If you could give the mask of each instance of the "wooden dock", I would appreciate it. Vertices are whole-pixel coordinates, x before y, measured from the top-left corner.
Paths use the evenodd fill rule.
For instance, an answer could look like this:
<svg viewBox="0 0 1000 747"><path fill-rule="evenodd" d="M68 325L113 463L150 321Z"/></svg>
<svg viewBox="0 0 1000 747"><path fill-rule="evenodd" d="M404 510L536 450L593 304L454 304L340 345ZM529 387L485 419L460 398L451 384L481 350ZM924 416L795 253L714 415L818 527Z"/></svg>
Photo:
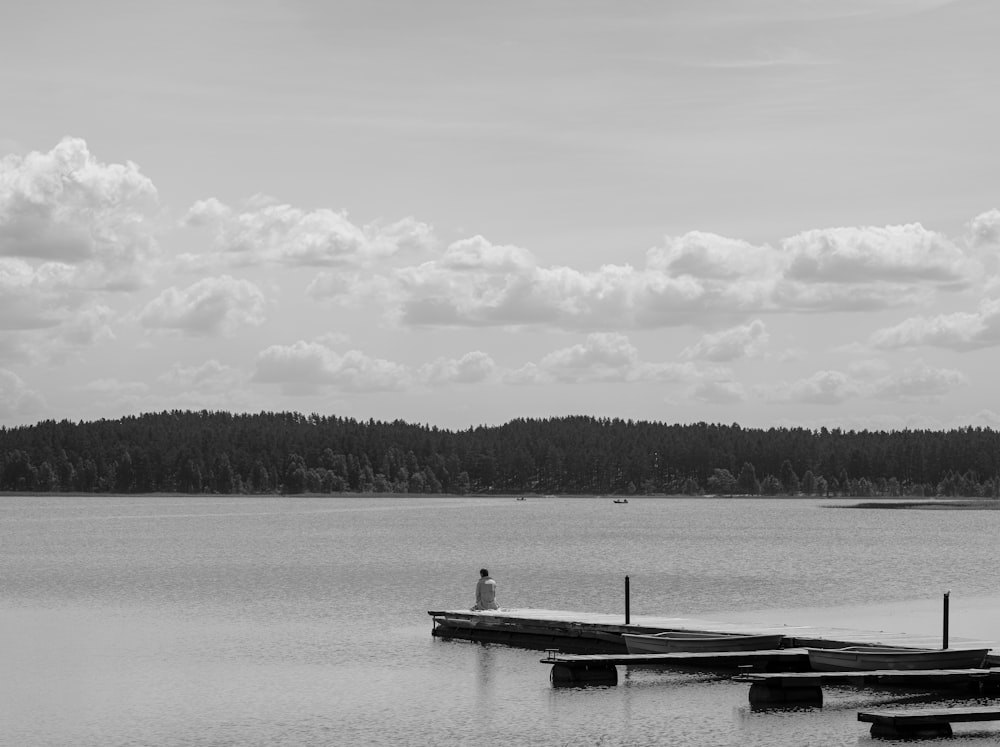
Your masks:
<svg viewBox="0 0 1000 747"><path fill-rule="evenodd" d="M858 645L903 646L917 648L940 648L940 636L806 626L744 624L683 617L631 616L627 625L623 615L534 609L504 609L494 611L430 610L433 636L505 644L541 650L555 649L568 653L594 653L617 654L627 652L621 633L654 633L668 630L744 634L782 634L785 638L782 648L831 648ZM959 639L952 638L952 646L1000 649L1000 642ZM1000 650L992 651L987 663L1000 666Z"/></svg>
<svg viewBox="0 0 1000 747"><path fill-rule="evenodd" d="M433 636L547 650L548 654L541 662L551 666L550 677L554 685L616 685L618 665L742 672L736 679L751 683L749 698L752 706L822 705L822 684L845 684L870 687L925 687L935 689L966 688L971 692L1000 692L1000 646L994 641L952 639L953 647L990 649L983 669L898 671L891 670L832 672L810 672L806 648L835 648L859 645L876 645L931 649L940 648L941 640L938 636L806 626L767 626L673 617L633 616L626 625L622 615L531 609L504 609L492 611L430 610ZM752 635L780 633L783 637L781 649L768 651L628 654L621 633L655 633L664 631L708 632Z"/></svg>

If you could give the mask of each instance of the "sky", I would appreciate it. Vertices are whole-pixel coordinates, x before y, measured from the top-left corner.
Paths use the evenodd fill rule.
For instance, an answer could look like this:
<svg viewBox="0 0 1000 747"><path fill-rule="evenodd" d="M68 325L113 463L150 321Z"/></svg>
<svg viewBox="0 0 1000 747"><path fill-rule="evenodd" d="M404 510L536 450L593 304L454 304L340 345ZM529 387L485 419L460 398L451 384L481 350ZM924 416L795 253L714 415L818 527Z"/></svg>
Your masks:
<svg viewBox="0 0 1000 747"><path fill-rule="evenodd" d="M514 0L490 4L458 0L171 0L36 1L5 6L0 32L0 427L99 419L170 410L280 411L425 424L453 430L531 418L577 415L677 423L885 430L1000 426L996 373L1000 340L1000 95L1000 5L993 0Z"/></svg>

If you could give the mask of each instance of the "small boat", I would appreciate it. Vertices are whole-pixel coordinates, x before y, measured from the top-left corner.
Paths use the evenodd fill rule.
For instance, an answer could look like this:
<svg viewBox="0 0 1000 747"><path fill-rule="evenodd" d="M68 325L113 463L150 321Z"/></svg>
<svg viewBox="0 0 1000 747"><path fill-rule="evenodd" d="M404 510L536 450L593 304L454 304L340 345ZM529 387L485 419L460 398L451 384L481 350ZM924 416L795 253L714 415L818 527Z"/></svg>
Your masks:
<svg viewBox="0 0 1000 747"><path fill-rule="evenodd" d="M628 653L632 654L649 653L706 652L771 650L780 648L784 636L780 634L770 634L748 635L684 631L667 631L656 634L622 634Z"/></svg>
<svg viewBox="0 0 1000 747"><path fill-rule="evenodd" d="M629 500L625 499L615 499L614 498L613 503L618 504L627 504Z"/></svg>
<svg viewBox="0 0 1000 747"><path fill-rule="evenodd" d="M853 646L833 649L807 648L811 668L816 671L844 671L965 669L981 667L989 649L921 649L885 646Z"/></svg>

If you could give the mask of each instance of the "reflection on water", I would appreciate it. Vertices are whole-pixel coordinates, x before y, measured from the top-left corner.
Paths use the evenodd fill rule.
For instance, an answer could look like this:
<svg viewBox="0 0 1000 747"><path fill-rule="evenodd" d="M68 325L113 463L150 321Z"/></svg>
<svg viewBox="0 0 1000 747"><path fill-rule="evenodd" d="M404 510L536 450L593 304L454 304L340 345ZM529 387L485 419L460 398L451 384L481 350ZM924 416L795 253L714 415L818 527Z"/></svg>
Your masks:
<svg viewBox="0 0 1000 747"><path fill-rule="evenodd" d="M845 605L901 604L932 597L931 633L939 624L939 591L952 588L952 634L958 636L971 597L994 593L994 548L1000 512L832 511L817 501L632 500L624 513L604 499L541 499L519 503L505 499L406 498L56 497L0 497L0 640L1 745L301 745L305 744L750 745L854 745L867 742L867 726L856 722L857 709L906 701L915 694L829 688L822 708L757 714L748 708L748 686L720 675L621 667L617 687L552 688L541 652L431 638L428 608L468 608L479 567L488 566L498 580L505 606L619 612L624 575L631 578L632 613L706 617L810 606L821 621L824 609ZM1000 728L956 729L956 744L995 744Z"/></svg>
<svg viewBox="0 0 1000 747"><path fill-rule="evenodd" d="M495 692L495 669L497 665L492 644L476 645L476 674L477 694L482 707L489 707Z"/></svg>

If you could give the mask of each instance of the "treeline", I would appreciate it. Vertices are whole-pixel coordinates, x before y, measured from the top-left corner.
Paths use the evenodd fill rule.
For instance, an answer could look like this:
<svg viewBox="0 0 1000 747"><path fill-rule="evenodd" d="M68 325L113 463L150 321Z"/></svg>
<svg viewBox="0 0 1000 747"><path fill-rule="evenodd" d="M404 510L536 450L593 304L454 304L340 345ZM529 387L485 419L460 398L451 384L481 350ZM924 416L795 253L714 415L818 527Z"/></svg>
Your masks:
<svg viewBox="0 0 1000 747"><path fill-rule="evenodd" d="M109 493L328 494L336 493L573 494L722 494L757 495L997 497L1000 492L1000 433L989 429L870 431L783 428L757 429L702 423L684 425L585 417L515 420L500 426L451 431L425 425L289 413L232 414L224 412L173 411L92 422L46 421L30 426L0 429L0 491Z"/></svg>

